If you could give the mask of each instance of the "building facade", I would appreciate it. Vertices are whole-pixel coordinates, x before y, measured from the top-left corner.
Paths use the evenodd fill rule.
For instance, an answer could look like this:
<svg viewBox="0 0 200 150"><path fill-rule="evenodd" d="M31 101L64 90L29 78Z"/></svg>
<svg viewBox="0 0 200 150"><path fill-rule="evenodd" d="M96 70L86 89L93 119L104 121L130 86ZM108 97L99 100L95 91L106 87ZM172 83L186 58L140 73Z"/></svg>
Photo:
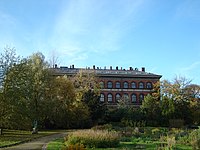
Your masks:
<svg viewBox="0 0 200 150"><path fill-rule="evenodd" d="M95 74L98 78L101 89L100 92L100 101L105 103L109 105L116 105L119 101L123 101L129 104L137 106L141 104L147 94L151 93L153 88L153 84L154 84L159 81L162 76L151 73L146 72L144 67L142 67L140 71L138 68L133 69L131 66L129 69L124 69L116 67L117 68L113 69L112 66L108 69L107 70L105 66L104 69L102 69L94 66L91 68L88 67L84 68L75 68L73 64L72 66L68 67L62 67L58 68L56 65L54 69L57 76L58 75L64 75L71 76L75 74L81 70L94 72Z"/></svg>

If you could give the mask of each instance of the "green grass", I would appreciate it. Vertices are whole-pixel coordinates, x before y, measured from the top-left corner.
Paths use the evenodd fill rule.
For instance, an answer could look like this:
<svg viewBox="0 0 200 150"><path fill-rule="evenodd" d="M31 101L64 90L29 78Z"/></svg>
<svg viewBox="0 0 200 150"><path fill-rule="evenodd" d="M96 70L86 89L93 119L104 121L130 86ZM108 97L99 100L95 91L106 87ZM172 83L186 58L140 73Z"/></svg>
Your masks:
<svg viewBox="0 0 200 150"><path fill-rule="evenodd" d="M57 139L48 143L47 150L61 150L64 145L64 138L60 138L58 139Z"/></svg>
<svg viewBox="0 0 200 150"><path fill-rule="evenodd" d="M14 145L29 141L33 139L34 139L45 136L56 133L55 131L39 131L38 134L32 134L32 132L30 131L14 130L10 130L4 129L3 131L3 135L0 135L0 148L3 147L11 146Z"/></svg>
<svg viewBox="0 0 200 150"><path fill-rule="evenodd" d="M120 142L120 146L116 148L94 148L96 149L92 148L87 150L106 150L104 149L109 150L135 150L133 149L137 150L139 149L143 150L147 149L148 150L155 150L157 146L158 142L156 141L152 142L154 141L149 141L143 142L139 140L137 143L133 142ZM47 149L48 150L61 150L64 145L64 140L65 139L61 138L59 139L58 139L49 143ZM177 144L176 147L177 150L192 150L192 147L191 146L181 145Z"/></svg>

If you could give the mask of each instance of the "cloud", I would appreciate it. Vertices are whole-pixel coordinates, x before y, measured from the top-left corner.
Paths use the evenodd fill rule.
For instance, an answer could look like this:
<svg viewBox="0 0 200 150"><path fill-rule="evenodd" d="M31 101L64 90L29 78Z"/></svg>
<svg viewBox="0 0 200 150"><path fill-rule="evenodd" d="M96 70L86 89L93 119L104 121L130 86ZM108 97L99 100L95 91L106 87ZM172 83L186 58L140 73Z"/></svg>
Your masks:
<svg viewBox="0 0 200 150"><path fill-rule="evenodd" d="M12 16L8 14L1 11L0 12L0 26L3 27L9 26L12 27L16 25L16 19Z"/></svg>
<svg viewBox="0 0 200 150"><path fill-rule="evenodd" d="M200 61L195 61L197 62L194 62L188 66L184 67L179 69L179 73L181 76L185 76L185 77L190 79L195 83L200 84L199 78L200 70Z"/></svg>
<svg viewBox="0 0 200 150"><path fill-rule="evenodd" d="M195 62L190 65L186 67L181 69L183 72L188 72L196 70L199 66L200 68L200 61L197 61Z"/></svg>
<svg viewBox="0 0 200 150"><path fill-rule="evenodd" d="M70 1L64 1L61 8L56 21L52 35L51 39L49 43L55 43L50 45L54 47L64 55L72 57L76 56L77 52L78 54L84 53L84 57L81 57L81 59L85 58L86 59L90 53L103 54L110 52L116 51L120 49L120 42L130 29L134 28L138 12L140 11L141 7L145 2L141 0L136 1L128 0L124 1L121 0L113 2L105 0L100 1L94 0L87 0L89 1L82 0Z"/></svg>

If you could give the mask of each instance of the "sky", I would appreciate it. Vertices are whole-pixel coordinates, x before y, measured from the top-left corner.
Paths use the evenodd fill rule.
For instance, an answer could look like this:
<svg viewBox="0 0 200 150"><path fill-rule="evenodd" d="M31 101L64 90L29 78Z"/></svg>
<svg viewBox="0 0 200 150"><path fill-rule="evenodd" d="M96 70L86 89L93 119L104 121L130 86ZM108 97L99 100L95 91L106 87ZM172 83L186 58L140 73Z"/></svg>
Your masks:
<svg viewBox="0 0 200 150"><path fill-rule="evenodd" d="M2 52L6 46L15 48L18 55L23 57L27 57L37 52L42 52L45 56L47 60L51 59L53 55L58 58L57 62L59 66L69 66L73 64L77 67L91 67L94 65L101 68L113 66L114 69L117 66L127 69L130 67L137 68L145 67L147 72L162 75L162 79L172 80L178 76L184 77L196 84L200 84L200 0L0 0L0 52Z"/></svg>

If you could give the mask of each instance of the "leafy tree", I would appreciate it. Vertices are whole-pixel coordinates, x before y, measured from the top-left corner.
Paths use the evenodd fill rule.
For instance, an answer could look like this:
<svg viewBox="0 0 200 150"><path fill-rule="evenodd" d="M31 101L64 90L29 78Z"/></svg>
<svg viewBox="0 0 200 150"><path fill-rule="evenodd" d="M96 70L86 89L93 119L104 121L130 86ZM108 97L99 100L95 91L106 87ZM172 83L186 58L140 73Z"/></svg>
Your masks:
<svg viewBox="0 0 200 150"><path fill-rule="evenodd" d="M200 114L200 86L195 84L191 84L187 86L187 91L186 91L187 93L190 97L191 98L190 103L190 107L192 115L193 123L194 124L200 124L200 116L199 118Z"/></svg>
<svg viewBox="0 0 200 150"><path fill-rule="evenodd" d="M104 116L106 109L105 105L104 103L100 101L100 99L99 95L96 94L93 90L89 90L89 91L84 93L82 100L88 107L90 114L93 124L99 123L97 122L99 121L97 120L102 119L103 115Z"/></svg>
<svg viewBox="0 0 200 150"><path fill-rule="evenodd" d="M53 127L51 126L58 128L68 128L70 125L70 120L74 119L72 118L71 118L73 110L73 109L75 106L75 91L72 82L65 76L61 77L55 77L55 78L51 80L49 87L46 92L46 98L45 102L47 102L49 106L45 108L45 115L44 117L46 122L45 123L47 127Z"/></svg>
<svg viewBox="0 0 200 150"><path fill-rule="evenodd" d="M151 125L156 126L154 125L158 125L160 116L160 103L156 98L149 94L146 97L145 95L144 101L142 103L141 107L142 111L144 114L148 124Z"/></svg>
<svg viewBox="0 0 200 150"><path fill-rule="evenodd" d="M11 109L14 115L10 116L10 121L15 127L16 128L30 128L31 124L35 121L35 128L41 115L40 113L40 109L46 106L42 105L41 105L45 95L45 90L48 84L49 79L50 75L48 71L48 66L44 59L44 56L40 53L36 53L26 59L23 59L20 63L16 64L11 68L8 71L6 77L4 86L5 96L7 97L7 101L12 108L13 109Z"/></svg>
<svg viewBox="0 0 200 150"><path fill-rule="evenodd" d="M163 100L161 100L163 104L162 107L163 111L162 111L164 115L168 114L169 116L169 113L172 118L173 119L182 119L184 120L186 124L191 123L192 119L192 113L190 108L191 98L191 90L187 87L190 85L191 81L190 81L185 78L181 77L177 78L177 76L172 82L165 80L161 83L161 95L162 93Z"/></svg>
<svg viewBox="0 0 200 150"><path fill-rule="evenodd" d="M101 118L105 111L105 107L99 100L100 88L97 77L96 76L94 72L90 72L89 70L80 70L73 78L74 88L75 86L76 92L76 99L83 102L84 103L82 104L87 106L91 116L91 118L94 124L99 118Z"/></svg>
<svg viewBox="0 0 200 150"><path fill-rule="evenodd" d="M10 105L6 92L5 87L4 89L6 77L10 68L11 68L16 64L19 62L19 56L16 55L16 51L15 48L11 48L7 47L4 50L4 52L0 54L0 125L1 131L0 135L1 133L2 135L3 127L8 127L10 125L9 121L8 121L10 117L13 113L12 108L14 106Z"/></svg>

